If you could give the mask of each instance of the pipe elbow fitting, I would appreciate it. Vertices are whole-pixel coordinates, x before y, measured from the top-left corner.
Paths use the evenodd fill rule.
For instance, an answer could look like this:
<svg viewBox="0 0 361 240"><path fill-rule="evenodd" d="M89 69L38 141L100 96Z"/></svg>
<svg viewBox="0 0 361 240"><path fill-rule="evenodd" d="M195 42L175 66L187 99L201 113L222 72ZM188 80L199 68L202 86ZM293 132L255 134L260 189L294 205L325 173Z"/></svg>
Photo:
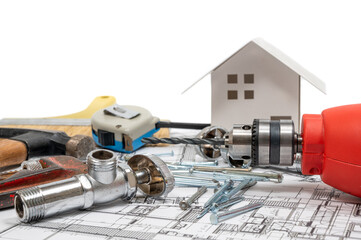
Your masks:
<svg viewBox="0 0 361 240"><path fill-rule="evenodd" d="M42 185L21 190L16 193L14 201L15 210L21 222L30 222L71 210L88 208L96 204L105 203L118 199L129 200L134 197L139 187L146 195L155 197L169 193L174 188L174 178L170 171L163 161L155 156L136 155L129 160L127 165L124 163L118 164L114 153L108 150L99 149L89 153L87 158L88 170L88 174L82 174L63 180Z"/></svg>

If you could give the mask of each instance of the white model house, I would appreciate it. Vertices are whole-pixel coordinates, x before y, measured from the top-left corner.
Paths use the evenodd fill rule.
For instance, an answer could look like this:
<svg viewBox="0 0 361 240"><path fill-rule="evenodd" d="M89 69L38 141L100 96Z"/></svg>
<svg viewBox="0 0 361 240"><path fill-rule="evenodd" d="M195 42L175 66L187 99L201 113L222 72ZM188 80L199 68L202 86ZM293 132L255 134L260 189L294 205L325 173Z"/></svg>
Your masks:
<svg viewBox="0 0 361 240"><path fill-rule="evenodd" d="M300 113L300 84L301 78L307 81L325 94L326 88L325 83L277 49L262 39L254 39L231 56L205 75L211 74L212 103L211 110L211 118L212 125L220 126L230 129L236 123L252 124L253 119L291 119L294 121L296 130L299 129ZM203 77L184 91L186 91L205 77Z"/></svg>

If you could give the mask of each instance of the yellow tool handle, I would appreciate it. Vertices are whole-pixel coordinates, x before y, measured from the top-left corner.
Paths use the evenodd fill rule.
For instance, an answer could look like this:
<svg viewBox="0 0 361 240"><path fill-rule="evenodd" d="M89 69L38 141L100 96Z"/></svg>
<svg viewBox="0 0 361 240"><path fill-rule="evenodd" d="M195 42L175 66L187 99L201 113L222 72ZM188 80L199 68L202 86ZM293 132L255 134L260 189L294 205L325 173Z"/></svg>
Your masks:
<svg viewBox="0 0 361 240"><path fill-rule="evenodd" d="M105 108L112 105L116 103L116 98L112 96L100 96L95 98L85 110L75 113L67 115L53 117L49 117L47 118L65 119L63 118L74 119L90 119L94 113L101 109Z"/></svg>

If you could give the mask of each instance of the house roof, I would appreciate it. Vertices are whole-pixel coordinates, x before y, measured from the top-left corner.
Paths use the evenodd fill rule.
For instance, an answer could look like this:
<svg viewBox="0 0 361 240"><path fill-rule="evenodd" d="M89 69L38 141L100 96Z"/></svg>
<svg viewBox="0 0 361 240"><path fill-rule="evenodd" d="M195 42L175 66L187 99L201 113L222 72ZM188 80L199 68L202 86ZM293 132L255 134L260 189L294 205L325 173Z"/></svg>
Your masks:
<svg viewBox="0 0 361 240"><path fill-rule="evenodd" d="M287 66L302 77L304 79L322 92L326 94L326 85L323 81L313 74L304 68L292 59L276 48L264 40L260 38L258 38L251 41L252 42L256 44L270 54ZM203 76L195 82L185 90L184 90L182 94L186 92L200 81L209 74L211 73L221 66L244 48L247 44L229 57L217 66Z"/></svg>

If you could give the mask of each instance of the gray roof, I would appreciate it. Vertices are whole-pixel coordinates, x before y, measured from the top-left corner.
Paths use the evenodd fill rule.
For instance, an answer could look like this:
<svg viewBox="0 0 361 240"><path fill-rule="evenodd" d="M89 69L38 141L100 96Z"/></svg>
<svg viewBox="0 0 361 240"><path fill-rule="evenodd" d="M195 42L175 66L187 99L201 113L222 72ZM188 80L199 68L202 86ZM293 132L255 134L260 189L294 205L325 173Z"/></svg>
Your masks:
<svg viewBox="0 0 361 240"><path fill-rule="evenodd" d="M298 74L304 79L322 92L326 94L326 85L323 81L313 74L304 68L292 59L286 55L278 49L270 44L264 40L260 38L258 38L251 41L253 42L273 56L291 69ZM240 49L214 68L195 82L185 90L182 92L184 93L194 86L206 76L211 73L226 62L236 54L241 51L243 47Z"/></svg>

